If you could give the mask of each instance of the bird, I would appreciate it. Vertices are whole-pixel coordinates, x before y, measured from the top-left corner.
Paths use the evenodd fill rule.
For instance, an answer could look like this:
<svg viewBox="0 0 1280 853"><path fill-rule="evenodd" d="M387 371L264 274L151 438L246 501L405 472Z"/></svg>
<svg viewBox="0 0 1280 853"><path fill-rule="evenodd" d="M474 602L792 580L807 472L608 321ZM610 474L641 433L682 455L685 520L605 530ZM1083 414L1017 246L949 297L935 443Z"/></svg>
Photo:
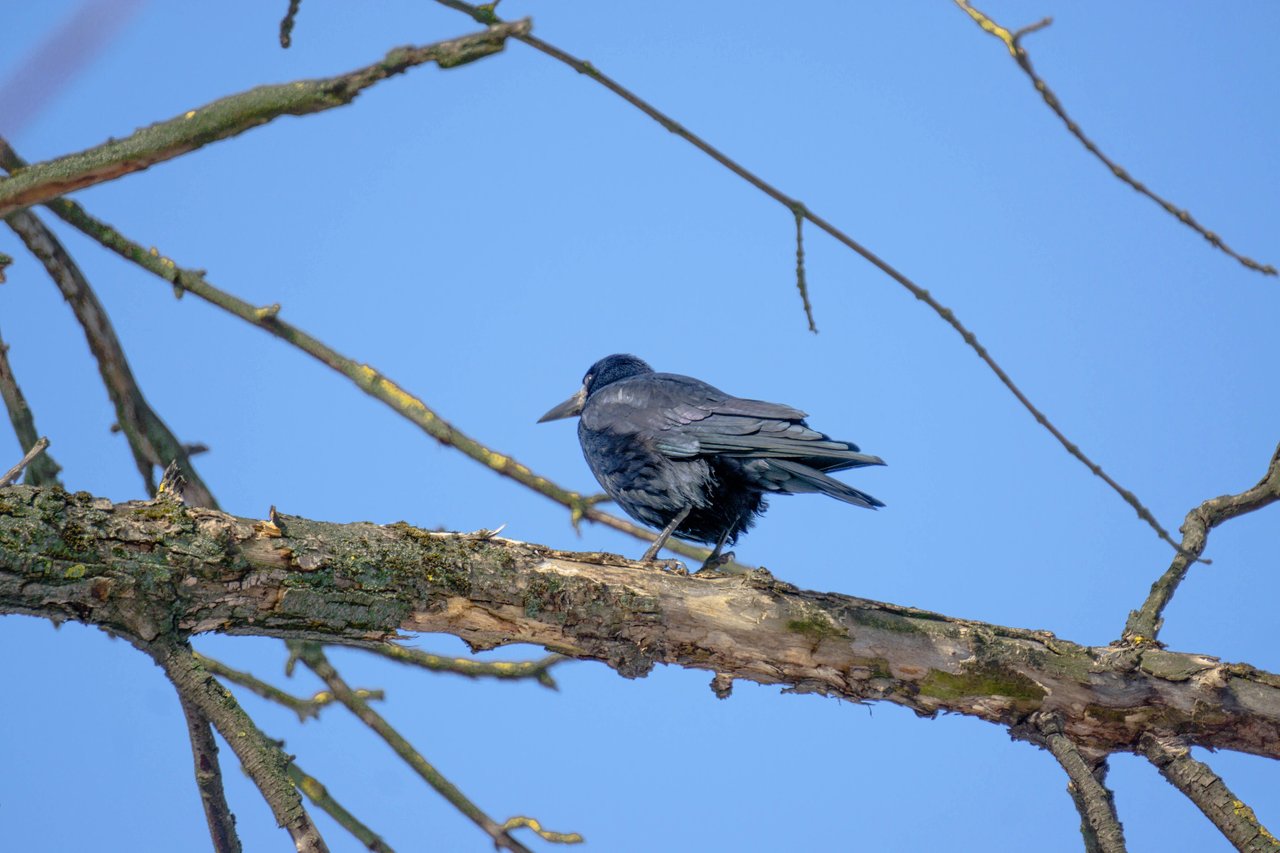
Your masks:
<svg viewBox="0 0 1280 853"><path fill-rule="evenodd" d="M734 397L702 381L683 375L655 372L645 361L631 354L611 354L589 367L578 392L540 417L539 423L579 416L578 435L586 462L607 494L632 518L661 532L640 559L651 562L670 537L715 546L700 570L715 569L733 559L732 552L721 556L725 544L733 545L767 508L766 497L776 494L819 493L869 510L884 507L883 502L828 475L833 471L886 464L880 457L862 453L857 444L833 439L807 426L806 413L787 405Z"/></svg>

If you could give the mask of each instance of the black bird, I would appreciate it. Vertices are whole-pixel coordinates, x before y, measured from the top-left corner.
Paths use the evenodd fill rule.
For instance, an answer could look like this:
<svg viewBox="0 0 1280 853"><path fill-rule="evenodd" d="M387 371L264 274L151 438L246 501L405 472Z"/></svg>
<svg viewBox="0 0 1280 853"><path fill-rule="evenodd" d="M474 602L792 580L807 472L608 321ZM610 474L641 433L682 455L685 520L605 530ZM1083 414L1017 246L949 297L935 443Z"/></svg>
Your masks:
<svg viewBox="0 0 1280 853"><path fill-rule="evenodd" d="M725 544L732 544L767 508L764 495L818 492L872 510L884 503L829 476L827 472L885 463L880 458L860 453L856 444L832 439L808 427L805 413L789 406L733 397L695 378L653 371L647 363L633 355L615 354L598 361L586 372L581 389L571 398L547 412L538 423L580 415L578 434L586 461L607 494L633 518L662 532L641 558L652 561L669 536L716 545L703 568L715 568L733 555L719 556Z"/></svg>

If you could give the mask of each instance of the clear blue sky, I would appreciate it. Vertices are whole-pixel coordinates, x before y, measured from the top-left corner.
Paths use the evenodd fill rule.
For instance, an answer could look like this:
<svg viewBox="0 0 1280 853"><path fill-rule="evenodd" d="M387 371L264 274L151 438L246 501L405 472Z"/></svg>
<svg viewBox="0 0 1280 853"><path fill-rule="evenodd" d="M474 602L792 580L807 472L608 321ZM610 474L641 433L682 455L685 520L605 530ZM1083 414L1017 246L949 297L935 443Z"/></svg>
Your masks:
<svg viewBox="0 0 1280 853"><path fill-rule="evenodd" d="M805 246L819 336L807 332L795 288L792 216L599 87L522 45L459 70L420 69L376 87L346 109L278 122L77 196L96 215L255 304L282 303L285 318L399 381L463 430L568 486L595 491L570 423L534 425L599 356L623 350L736 393L804 407L817 427L884 457L890 466L848 477L889 505L876 514L812 496L778 500L736 553L794 583L1107 644L1171 555L1126 505L1037 426L949 327L869 265L811 229ZM507 0L504 16L533 15L537 34L592 61L897 265L953 308L1060 427L1173 529L1193 504L1255 483L1280 437L1276 343L1280 282L1247 271L1111 176L1070 138L1002 48L948 1L823 7L757 3L530 4ZM664 669L635 682L589 662L560 668L561 692L401 671L354 653L333 655L354 684L387 688L383 712L491 815L534 814L552 828L584 832L594 851L746 849L1078 851L1077 818L1052 757L971 718L921 720L889 704L866 708L739 683L728 702L712 697L709 673ZM504 535L563 547L641 553L640 543L596 528L575 537L563 509L439 445L340 378L287 346L127 265L54 222L107 306L147 397L182 439L211 445L197 465L227 511L260 518L271 504L299 516L473 529L507 524ZM1102 148L1246 254L1280 264L1279 6L1076 2L1034 6L1006 2L983 8L1011 27L1051 13L1056 23L1027 41L1038 68ZM173 851L207 847L181 713L162 674L137 652L95 630L12 617L0 621L0 846L15 850ZM472 32L473 23L430 2L304 2L290 51L275 42L280 3L147 3L66 88L5 134L29 160L77 150L258 84L337 73L375 60L391 47ZM17 259L0 294L0 323L14 367L70 488L131 500L143 491L79 328L44 274L6 229L0 247ZM401 850L484 851L488 842L337 708L305 726L250 696L245 707L341 800ZM1279 671L1280 507L1223 526L1166 614L1168 645ZM1111 778L1132 850L1227 850L1214 828L1141 759L1116 756ZM1206 758L1274 830L1280 823L1280 777L1273 761L1221 753ZM45 0L8 11L0 81L75 7L71 0ZM287 850L289 843L224 748L229 794L247 850ZM198 637L198 649L277 678L284 651L277 641ZM358 846L318 814L335 851ZM461 653L457 639L428 635L422 648ZM0 434L0 458L18 456L16 440Z"/></svg>

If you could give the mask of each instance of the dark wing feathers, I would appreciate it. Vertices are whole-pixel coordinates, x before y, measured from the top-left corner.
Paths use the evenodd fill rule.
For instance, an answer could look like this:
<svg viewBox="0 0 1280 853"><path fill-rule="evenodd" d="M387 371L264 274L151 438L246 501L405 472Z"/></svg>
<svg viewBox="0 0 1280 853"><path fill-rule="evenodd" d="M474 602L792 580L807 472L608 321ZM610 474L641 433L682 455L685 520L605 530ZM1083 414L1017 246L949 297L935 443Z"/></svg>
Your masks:
<svg viewBox="0 0 1280 853"><path fill-rule="evenodd" d="M594 393L582 415L584 426L595 431L640 435L650 440L658 451L671 458L688 458L709 453L745 459L793 460L784 473L795 477L792 467L830 471L885 463L877 457L860 453L856 444L834 440L802 423L806 413L792 407L761 401L735 398L699 380L671 374L652 374L610 384ZM849 499L819 486L811 484L814 490ZM824 478L847 492L859 493L829 478Z"/></svg>
<svg viewBox="0 0 1280 853"><path fill-rule="evenodd" d="M771 459L761 463L769 467L764 479L774 482L777 490L789 493L818 492L849 503L871 509L883 507L884 503L870 495L831 477L820 471L806 465L780 459Z"/></svg>
<svg viewBox="0 0 1280 853"><path fill-rule="evenodd" d="M885 464L878 457L860 453L857 445L832 439L801 424L740 417L727 417L716 413L699 422L690 424L677 430L686 443L689 437L696 439L701 452L752 458L792 459L822 470L841 470L854 467Z"/></svg>

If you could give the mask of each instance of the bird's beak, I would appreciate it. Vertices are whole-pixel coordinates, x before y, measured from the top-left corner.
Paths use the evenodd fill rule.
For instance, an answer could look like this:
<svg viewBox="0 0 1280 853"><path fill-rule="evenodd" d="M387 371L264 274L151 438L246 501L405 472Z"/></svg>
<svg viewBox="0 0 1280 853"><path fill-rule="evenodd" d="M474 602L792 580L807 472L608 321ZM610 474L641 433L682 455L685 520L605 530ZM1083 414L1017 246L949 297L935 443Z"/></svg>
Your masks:
<svg viewBox="0 0 1280 853"><path fill-rule="evenodd" d="M538 424L579 415L584 408L586 396L586 390L585 386L567 400L551 409L538 419Z"/></svg>

